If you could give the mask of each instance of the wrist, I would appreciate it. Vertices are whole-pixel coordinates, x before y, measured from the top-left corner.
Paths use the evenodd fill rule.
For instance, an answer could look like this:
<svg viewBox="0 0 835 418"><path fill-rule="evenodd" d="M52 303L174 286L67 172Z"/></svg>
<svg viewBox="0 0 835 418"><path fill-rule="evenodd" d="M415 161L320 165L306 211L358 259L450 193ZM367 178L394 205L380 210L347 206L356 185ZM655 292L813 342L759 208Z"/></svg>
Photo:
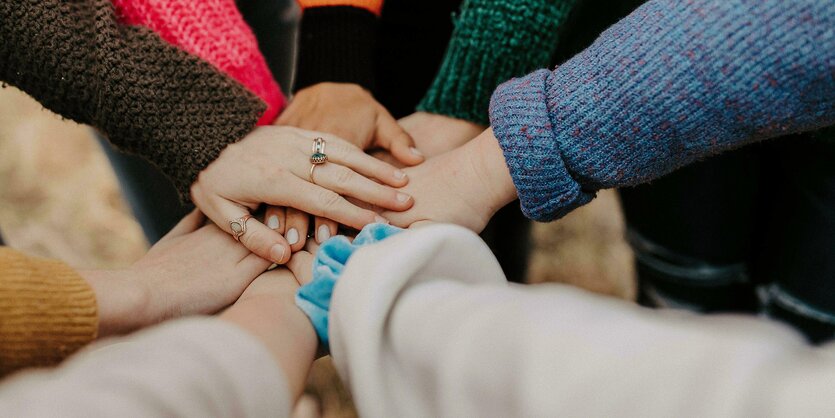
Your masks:
<svg viewBox="0 0 835 418"><path fill-rule="evenodd" d="M482 204L489 209L491 215L517 198L517 192L505 160L503 152L492 130L489 128L467 144L463 149L475 174L474 182L479 185L480 191L479 195L484 197Z"/></svg>
<svg viewBox="0 0 835 418"><path fill-rule="evenodd" d="M102 337L125 334L158 321L149 315L151 300L149 288L129 269L122 270L89 270L80 272L81 276L89 283L95 294L97 304L99 321L98 336Z"/></svg>
<svg viewBox="0 0 835 418"><path fill-rule="evenodd" d="M412 134L418 149L426 156L431 158L460 147L475 138L484 131L487 127L471 121L446 115L422 111L418 111L400 121L401 125Z"/></svg>
<svg viewBox="0 0 835 418"><path fill-rule="evenodd" d="M315 357L318 341L314 330L310 322L303 312L296 307L291 293L287 295L261 295L241 299L220 315L220 319L230 322L258 338L270 352L287 378L290 390L294 397L298 397L302 392L306 376Z"/></svg>

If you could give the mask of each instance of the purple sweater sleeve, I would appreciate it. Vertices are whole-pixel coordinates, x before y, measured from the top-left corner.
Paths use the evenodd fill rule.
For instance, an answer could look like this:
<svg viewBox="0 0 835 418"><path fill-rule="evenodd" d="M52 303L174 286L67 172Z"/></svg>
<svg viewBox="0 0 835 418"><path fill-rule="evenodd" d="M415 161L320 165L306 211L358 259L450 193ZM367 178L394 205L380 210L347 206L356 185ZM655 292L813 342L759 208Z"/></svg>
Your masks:
<svg viewBox="0 0 835 418"><path fill-rule="evenodd" d="M825 0L652 0L602 34L593 45L553 71L541 70L503 84L493 94L490 111L493 129L501 144L526 216L536 220L549 222L590 201L598 189L633 185L655 179L695 160L761 140L835 124L835 1Z"/></svg>

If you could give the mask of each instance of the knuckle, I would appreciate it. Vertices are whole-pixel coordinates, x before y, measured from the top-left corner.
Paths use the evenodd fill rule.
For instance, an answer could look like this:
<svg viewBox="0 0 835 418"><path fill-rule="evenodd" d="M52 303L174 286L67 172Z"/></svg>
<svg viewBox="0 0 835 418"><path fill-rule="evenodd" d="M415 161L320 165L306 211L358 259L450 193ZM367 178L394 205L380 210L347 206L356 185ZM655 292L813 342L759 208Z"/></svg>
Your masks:
<svg viewBox="0 0 835 418"><path fill-rule="evenodd" d="M271 179L280 179L285 177L288 173L288 169L285 167L277 165L271 165L266 171Z"/></svg>
<svg viewBox="0 0 835 418"><path fill-rule="evenodd" d="M330 218L332 213L334 213L339 204L341 200L341 196L330 190L324 189L320 194L320 199L321 205L324 210L324 217Z"/></svg>
<svg viewBox="0 0 835 418"><path fill-rule="evenodd" d="M399 134L397 136L396 134L395 142L401 144L408 146L413 145L414 145L413 139L412 138L409 134L404 131L401 130Z"/></svg>
<svg viewBox="0 0 835 418"><path fill-rule="evenodd" d="M356 147L352 144L347 142L340 138L333 137L329 139L326 150L336 155L342 155L346 154Z"/></svg>
<svg viewBox="0 0 835 418"><path fill-rule="evenodd" d="M247 248L260 255L269 255L269 240L264 231L256 230L248 230L241 238L241 243Z"/></svg>
<svg viewBox="0 0 835 418"><path fill-rule="evenodd" d="M336 179L339 184L347 184L351 182L355 179L355 173L351 170L344 167L340 166L336 173Z"/></svg>

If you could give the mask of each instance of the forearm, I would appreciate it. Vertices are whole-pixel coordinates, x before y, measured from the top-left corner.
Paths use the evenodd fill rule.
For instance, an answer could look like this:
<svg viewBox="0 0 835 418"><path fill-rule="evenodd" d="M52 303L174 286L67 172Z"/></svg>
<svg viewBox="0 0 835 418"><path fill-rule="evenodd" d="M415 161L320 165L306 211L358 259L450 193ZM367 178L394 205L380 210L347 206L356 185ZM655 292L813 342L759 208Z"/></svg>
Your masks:
<svg viewBox="0 0 835 418"><path fill-rule="evenodd" d="M269 353L258 340L239 328L217 319L194 318L171 322L119 340L105 342L69 360L66 366L21 376L6 382L0 389L0 410L7 416L148 416L209 417L235 416L240 417L289 416L293 403L284 377Z"/></svg>
<svg viewBox="0 0 835 418"><path fill-rule="evenodd" d="M669 416L685 409L697 416L752 416L773 408L802 404L807 412L832 407L829 398L806 395L830 390L827 379L835 364L823 361L790 330L749 318L706 318L678 313L664 314L559 285L532 287L508 285L489 248L474 234L446 224L408 231L356 252L348 262L332 298L330 331L332 352L339 372L353 390L360 414L371 416L611 416Z"/></svg>
<svg viewBox="0 0 835 418"><path fill-rule="evenodd" d="M384 0L297 0L302 9L294 92L322 82L332 82L356 84L370 91L374 90L375 71L374 70L377 22Z"/></svg>
<svg viewBox="0 0 835 418"><path fill-rule="evenodd" d="M41 367L56 364L97 337L98 322L96 296L91 288L79 274L61 262L52 260L39 260L0 246L0 376L28 367Z"/></svg>
<svg viewBox="0 0 835 418"><path fill-rule="evenodd" d="M200 171L218 156L225 146L242 138L252 129L264 109L263 103L241 86L206 63L165 42L145 28L118 24L111 3L106 0L67 2L50 0L41 2L2 2L0 8L0 80L17 87L63 117L98 128L118 147L124 151L141 155L155 164L174 182L184 199L188 199L188 190Z"/></svg>
<svg viewBox="0 0 835 418"><path fill-rule="evenodd" d="M492 129L488 129L461 148L460 155L466 156L473 173L472 181L469 186L479 188L474 193L488 197L486 201L491 217L497 211L517 198L516 190L502 151Z"/></svg>
<svg viewBox="0 0 835 418"><path fill-rule="evenodd" d="M591 200L598 189L638 184L657 178L690 162L752 142L835 124L835 77L832 72L835 44L831 29L835 23L835 4L810 0L777 1L655 0L649 2L605 32L593 45L552 72L541 70L500 86L491 102L491 124L503 148L526 214L536 220L552 220Z"/></svg>
<svg viewBox="0 0 835 418"><path fill-rule="evenodd" d="M565 20L575 0L467 0L462 4L460 13L456 18L454 31L438 74L426 95L418 106L418 110L459 118L483 125L489 125L488 110L490 95L499 84L511 78L548 65L551 56L557 45L559 27Z"/></svg>
<svg viewBox="0 0 835 418"><path fill-rule="evenodd" d="M259 125L267 125L272 123L284 105L284 98L269 68L252 31L245 21L239 10L240 5L233 0L217 0L209 2L198 0L177 1L176 5L152 0L111 0L122 23L130 25L140 25L151 29L163 39L202 59L243 85L262 100L268 107L259 120Z"/></svg>
<svg viewBox="0 0 835 418"><path fill-rule="evenodd" d="M143 284L141 277L133 276L129 270L83 270L78 272L94 291L98 310L98 338L126 334L159 321L163 315L158 315L156 321L151 312L152 306L148 290Z"/></svg>
<svg viewBox="0 0 835 418"><path fill-rule="evenodd" d="M310 322L303 312L297 308L291 294L281 300L270 297L253 298L236 304L222 314L220 318L236 325L257 338L269 351L286 378L292 400L301 395L310 368L315 357L318 341Z"/></svg>

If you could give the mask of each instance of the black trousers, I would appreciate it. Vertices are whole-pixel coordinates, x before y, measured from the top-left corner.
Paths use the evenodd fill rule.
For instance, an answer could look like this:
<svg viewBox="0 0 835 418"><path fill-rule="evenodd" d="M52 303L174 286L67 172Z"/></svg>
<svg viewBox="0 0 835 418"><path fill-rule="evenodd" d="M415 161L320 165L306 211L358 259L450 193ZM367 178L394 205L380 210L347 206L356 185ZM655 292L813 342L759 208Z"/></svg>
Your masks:
<svg viewBox="0 0 835 418"><path fill-rule="evenodd" d="M630 240L636 251L643 302L650 304L656 299L707 312L726 311L763 312L794 325L815 342L832 338L835 327L835 134L822 132L788 137L753 145L686 167L650 184L620 190L630 234Z"/></svg>

